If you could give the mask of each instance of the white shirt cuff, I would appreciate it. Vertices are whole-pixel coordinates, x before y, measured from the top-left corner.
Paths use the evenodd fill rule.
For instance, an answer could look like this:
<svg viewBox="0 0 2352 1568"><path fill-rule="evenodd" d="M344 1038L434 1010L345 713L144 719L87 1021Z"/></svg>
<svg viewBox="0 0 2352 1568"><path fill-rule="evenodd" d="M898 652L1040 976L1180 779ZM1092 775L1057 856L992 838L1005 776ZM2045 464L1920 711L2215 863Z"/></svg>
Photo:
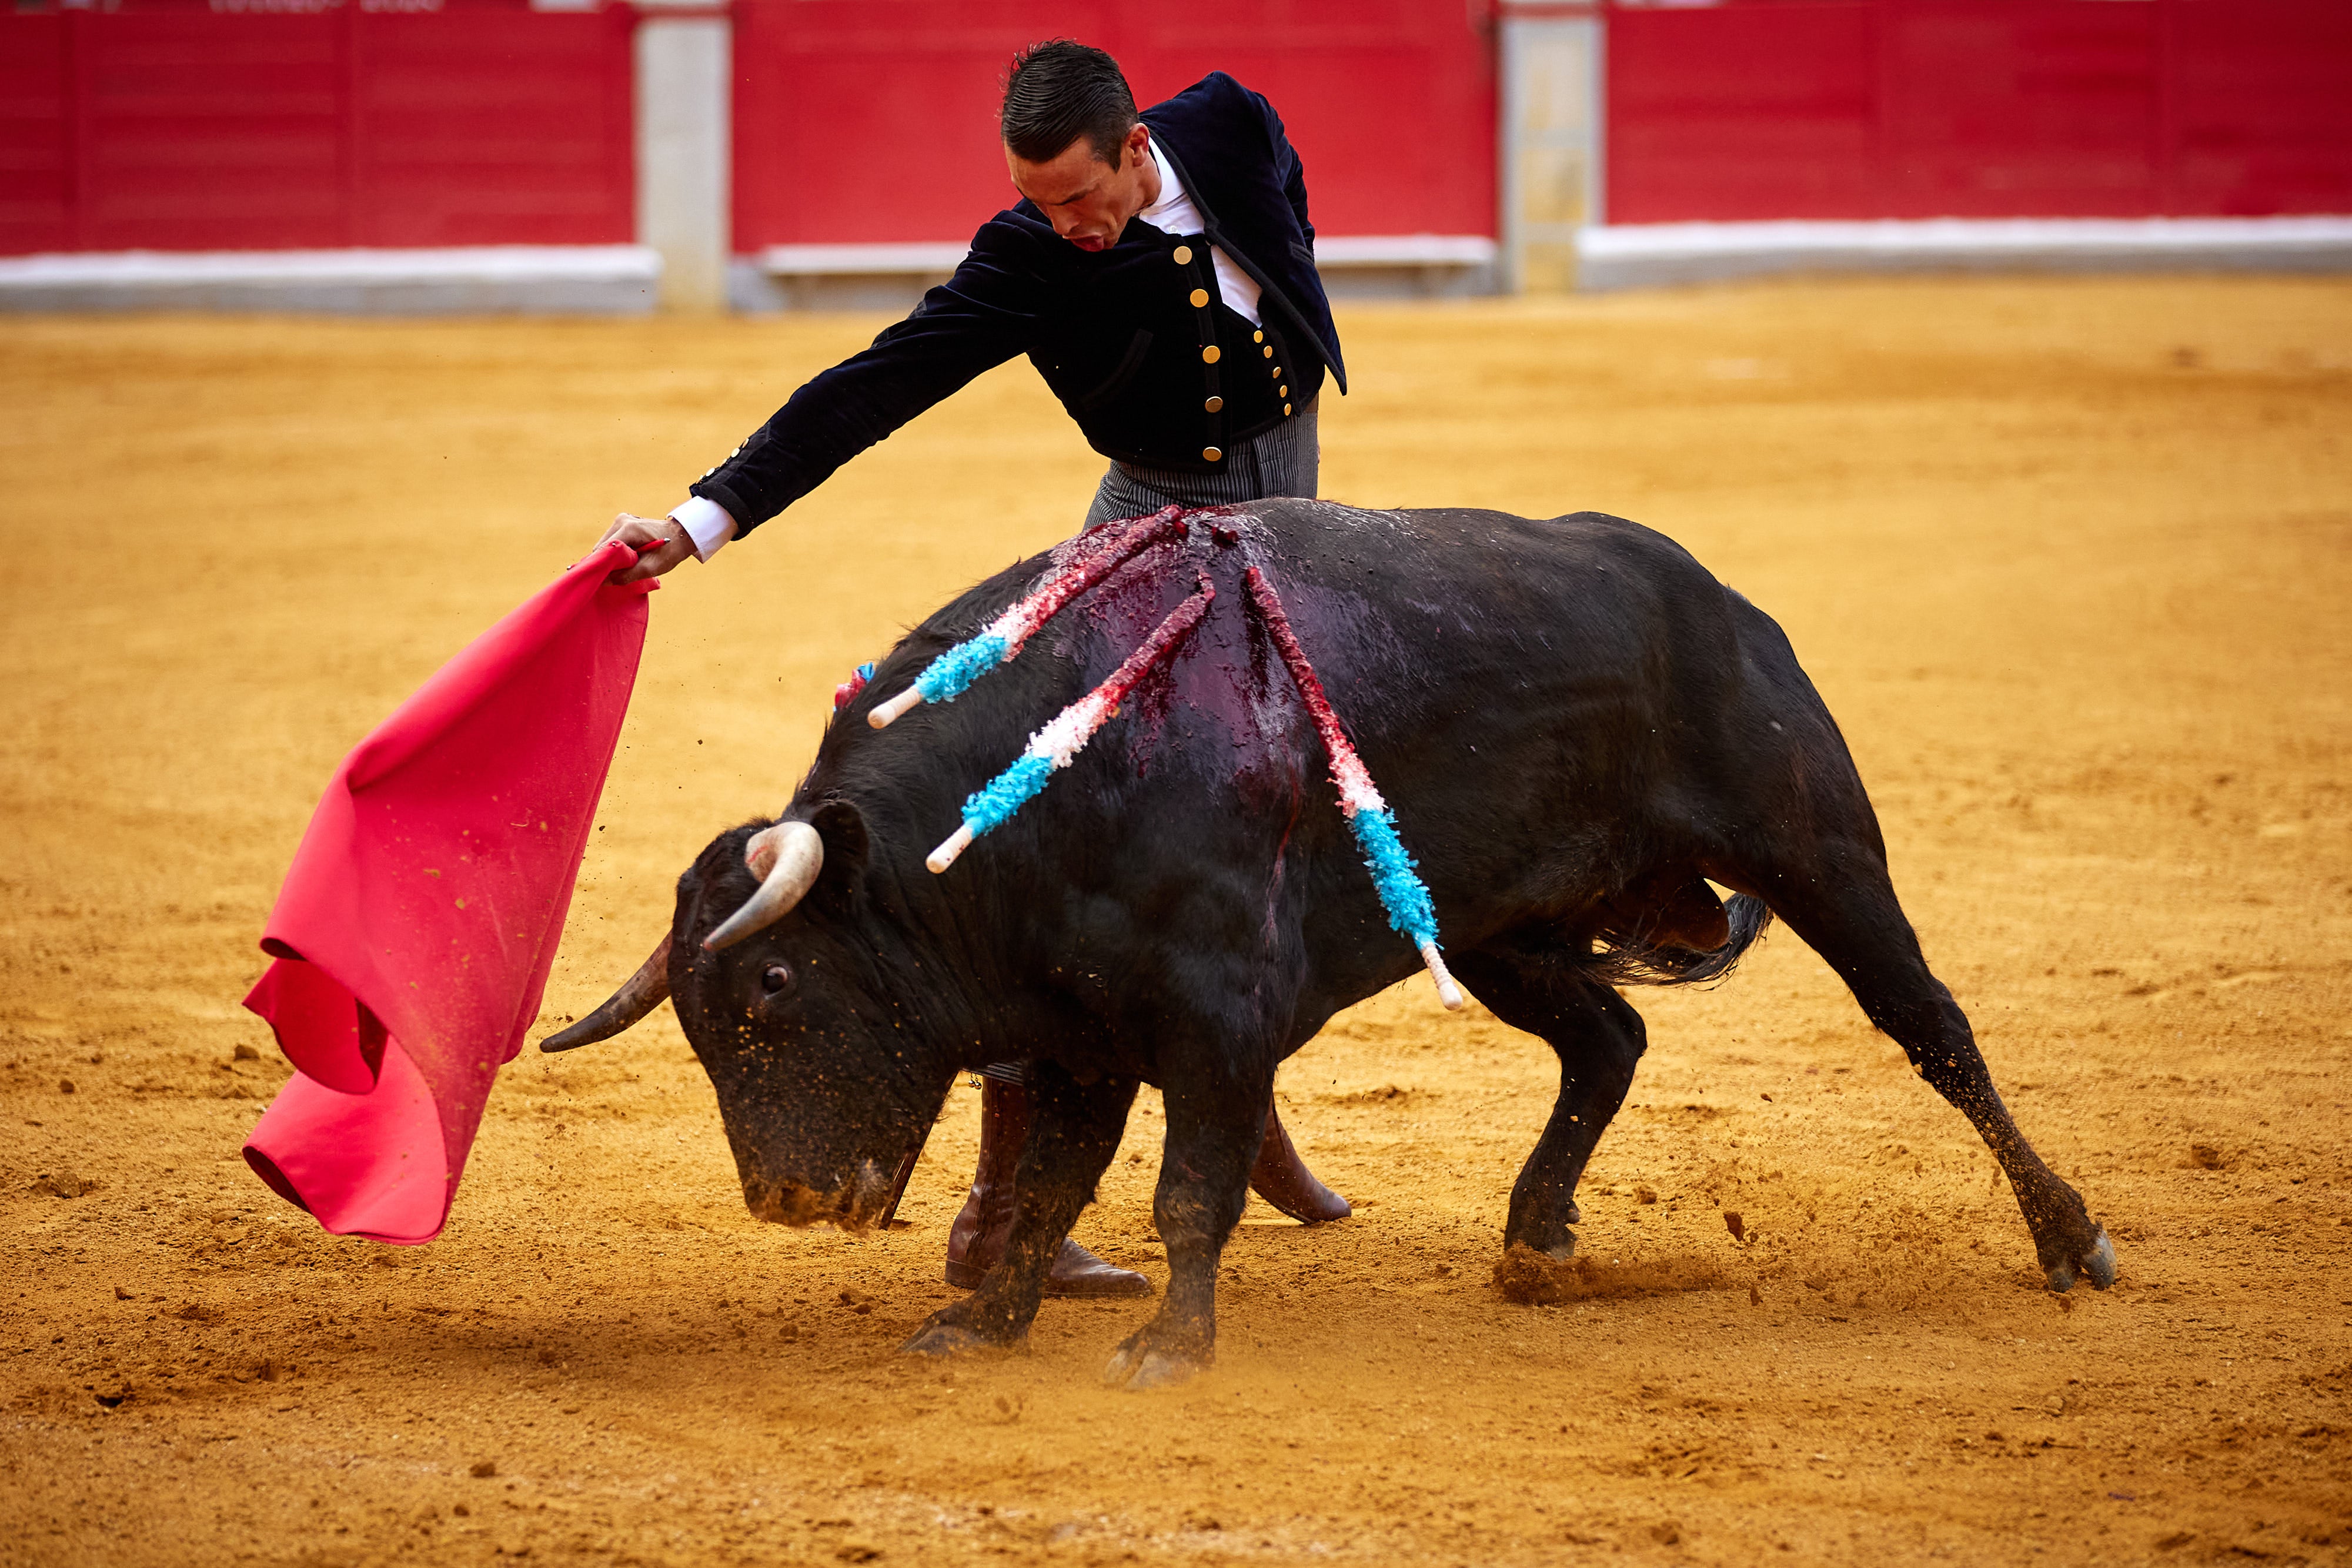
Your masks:
<svg viewBox="0 0 2352 1568"><path fill-rule="evenodd" d="M693 497L674 508L667 515L683 528L693 544L698 560L707 562L736 533L736 522L724 507L705 497Z"/></svg>

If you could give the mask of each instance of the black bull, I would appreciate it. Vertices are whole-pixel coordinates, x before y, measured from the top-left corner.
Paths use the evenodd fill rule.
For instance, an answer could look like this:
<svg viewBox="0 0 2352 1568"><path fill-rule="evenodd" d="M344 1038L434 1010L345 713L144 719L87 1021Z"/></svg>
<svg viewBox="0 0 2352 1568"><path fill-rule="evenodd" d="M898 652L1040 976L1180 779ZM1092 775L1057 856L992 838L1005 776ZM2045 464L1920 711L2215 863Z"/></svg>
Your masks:
<svg viewBox="0 0 2352 1568"><path fill-rule="evenodd" d="M1248 564L1265 568L1429 885L1454 973L1496 1016L1548 1041L1562 1068L1556 1108L1513 1188L1504 1241L1567 1256L1579 1176L1632 1082L1645 1028L1615 987L1718 977L1775 914L1828 961L1923 1077L1969 1119L2010 1178L2052 1289L2113 1281L2113 1249L2077 1194L2037 1156L2000 1101L1961 1009L1930 972L1890 883L1881 831L1843 740L1777 624L1658 533L1596 513L1538 522L1477 510L1374 512L1283 499L1204 513L1062 613L1016 663L877 733L866 714L1040 580L1049 558L1024 561L964 594L908 636L833 723L783 818L723 832L679 881L672 930L637 977L547 1050L614 1035L667 996L714 1085L750 1207L770 1220L871 1225L961 1068L1028 1059L1037 1102L1007 1255L973 1294L935 1314L907 1347L932 1354L1020 1342L1038 1308L1042 1275L1114 1153L1140 1082L1162 1091L1168 1125L1154 1207L1171 1275L1160 1313L1119 1347L1108 1375L1139 1386L1181 1377L1213 1358L1216 1261L1243 1207L1276 1068L1339 1010L1420 969L1412 946L1390 929L1328 778L1322 746L1239 580ZM1094 686L1205 571L1218 595L1199 632L1026 810L936 876L923 860L1035 727ZM709 936L764 885L768 897L713 950Z"/></svg>

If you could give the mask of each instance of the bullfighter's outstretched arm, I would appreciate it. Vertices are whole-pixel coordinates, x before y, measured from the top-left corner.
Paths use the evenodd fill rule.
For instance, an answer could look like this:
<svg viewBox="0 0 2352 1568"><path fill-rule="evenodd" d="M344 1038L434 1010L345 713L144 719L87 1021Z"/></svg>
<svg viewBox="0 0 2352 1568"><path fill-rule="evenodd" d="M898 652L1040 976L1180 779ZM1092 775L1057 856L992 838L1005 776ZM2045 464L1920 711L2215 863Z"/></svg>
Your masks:
<svg viewBox="0 0 2352 1568"><path fill-rule="evenodd" d="M949 281L929 290L910 316L885 329L868 348L811 379L730 455L689 486L691 499L659 519L621 514L601 541L620 538L645 551L636 566L614 576L616 582L665 573L688 557L707 560L725 542L747 533L816 487L845 463L985 371L1028 350L1034 337L1042 285L1017 259L991 220Z"/></svg>
<svg viewBox="0 0 2352 1568"><path fill-rule="evenodd" d="M725 508L740 538L810 492L845 463L982 373L1028 349L1034 330L1036 278L983 228L950 281L929 291L912 314L883 331L870 347L809 381L737 450L689 487L692 495Z"/></svg>

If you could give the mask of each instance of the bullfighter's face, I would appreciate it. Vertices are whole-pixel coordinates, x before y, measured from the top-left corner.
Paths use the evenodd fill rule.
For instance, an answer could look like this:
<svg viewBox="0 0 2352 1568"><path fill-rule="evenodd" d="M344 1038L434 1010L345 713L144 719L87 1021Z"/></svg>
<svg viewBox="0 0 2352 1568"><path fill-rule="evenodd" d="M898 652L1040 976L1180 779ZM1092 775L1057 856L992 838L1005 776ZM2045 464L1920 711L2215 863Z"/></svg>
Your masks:
<svg viewBox="0 0 2352 1568"><path fill-rule="evenodd" d="M1079 137L1051 162L1032 162L1005 149L1013 186L1052 223L1058 236L1088 252L1107 250L1118 243L1128 222L1159 197L1160 183L1157 168L1149 152L1149 131L1139 123L1131 129L1115 161L1104 159L1087 138Z"/></svg>
<svg viewBox="0 0 2352 1568"><path fill-rule="evenodd" d="M704 946L710 933L751 899L761 883L745 865L751 826L720 835L680 880L668 961L670 992L682 1030L713 1082L748 1208L760 1218L795 1226L827 1220L861 1230L884 1217L901 1160L919 1148L952 1078L949 1068L926 1064L901 1020L879 969L874 943L855 937L864 839L850 810L829 827L828 862L800 901L773 923L714 951Z"/></svg>

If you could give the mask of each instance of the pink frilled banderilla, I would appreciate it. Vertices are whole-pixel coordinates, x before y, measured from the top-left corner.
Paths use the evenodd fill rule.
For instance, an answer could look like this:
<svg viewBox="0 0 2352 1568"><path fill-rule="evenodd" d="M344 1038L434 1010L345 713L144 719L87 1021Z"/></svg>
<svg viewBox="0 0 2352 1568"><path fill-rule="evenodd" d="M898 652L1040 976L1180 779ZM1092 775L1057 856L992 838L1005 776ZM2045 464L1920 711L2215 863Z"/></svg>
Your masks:
<svg viewBox="0 0 2352 1568"><path fill-rule="evenodd" d="M1394 818L1345 732L1288 619L1278 593L1260 566L1245 570L1249 608L1264 625L1302 696L1325 747L1341 810L1359 842L1391 926L1414 944L1448 1009L1460 1009L1464 998L1443 961L1433 901L1398 833ZM1148 673L1171 660L1205 617L1216 595L1205 573L1198 573L1198 585L1102 683L1034 734L1019 758L997 778L965 800L961 826L926 858L929 871L942 873L980 837L1001 826L1044 789L1053 772L1069 765ZM988 671L1010 663L1054 616L1150 547L1182 536L1189 526L1180 507L1103 528L1097 542L1081 539L1079 552L974 636L938 656L907 690L871 709L869 724L882 729L919 703L952 701Z"/></svg>
<svg viewBox="0 0 2352 1568"><path fill-rule="evenodd" d="M1107 525L1091 539L1082 535L1073 558L1046 577L1037 588L1010 607L979 634L950 649L930 664L908 689L872 708L867 718L872 727L881 730L919 703L952 701L984 674L1016 658L1030 637L1070 602L1096 586L1143 551L1162 541L1181 537L1188 528L1181 508L1172 506L1137 519Z"/></svg>
<svg viewBox="0 0 2352 1568"><path fill-rule="evenodd" d="M1033 735L1022 756L992 782L966 800L962 825L927 857L926 865L935 873L945 872L975 839L1001 825L1044 789L1052 772L1066 767L1148 673L1170 658L1202 620L1216 593L1203 572L1196 588L1105 681Z"/></svg>
<svg viewBox="0 0 2352 1568"><path fill-rule="evenodd" d="M1449 1010L1460 1010L1464 998L1441 958L1433 904L1396 831L1393 815L1342 728L1319 680L1301 647L1279 598L1262 569L1252 565L1244 574L1253 604L1276 643L1312 716L1325 747L1341 809L1357 838L1391 927L1412 940L1430 971L1443 1002Z"/></svg>

